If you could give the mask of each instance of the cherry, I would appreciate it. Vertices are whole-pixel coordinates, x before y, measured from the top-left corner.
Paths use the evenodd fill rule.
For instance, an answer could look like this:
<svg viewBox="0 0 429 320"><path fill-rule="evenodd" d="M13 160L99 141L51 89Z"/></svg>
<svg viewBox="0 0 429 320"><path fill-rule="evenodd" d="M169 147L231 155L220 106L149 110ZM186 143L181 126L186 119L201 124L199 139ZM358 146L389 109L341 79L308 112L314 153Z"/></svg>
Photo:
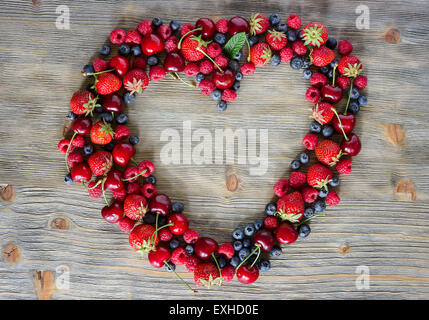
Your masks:
<svg viewBox="0 0 429 320"><path fill-rule="evenodd" d="M164 44L162 38L155 34L147 34L149 35L145 35L141 43L141 48L143 52L146 56L150 56L157 53L161 52L164 48Z"/></svg>
<svg viewBox="0 0 429 320"><path fill-rule="evenodd" d="M134 146L129 143L125 142L121 142L117 144L116 144L112 152L113 158L114 160L118 165L125 166L129 163L130 159L135 155L136 151L136 150L135 146Z"/></svg>
<svg viewBox="0 0 429 320"><path fill-rule="evenodd" d="M111 170L107 175L104 185L104 188L113 191L121 191L124 187L124 185L121 179L122 179L122 173L118 170Z"/></svg>
<svg viewBox="0 0 429 320"><path fill-rule="evenodd" d="M103 108L108 112L121 113L123 109L123 105L121 97L118 94L114 93L105 97L102 104Z"/></svg>
<svg viewBox="0 0 429 320"><path fill-rule="evenodd" d="M102 216L107 222L112 223L117 223L122 217L124 212L122 203L115 201L110 206L106 206L102 209L101 214L102 212Z"/></svg>
<svg viewBox="0 0 429 320"><path fill-rule="evenodd" d="M92 122L91 119L84 117L79 117L73 121L71 127L73 131L82 136L90 133L90 130L92 126Z"/></svg>
<svg viewBox="0 0 429 320"><path fill-rule="evenodd" d="M91 179L92 175L92 172L89 167L86 163L81 163L74 165L71 171L71 174L73 181L78 182L87 182Z"/></svg>
<svg viewBox="0 0 429 320"><path fill-rule="evenodd" d="M168 196L167 196L163 194L156 194L151 200L149 204L149 211L153 213L158 213L162 216L166 216L170 213L171 209L171 201Z"/></svg>
<svg viewBox="0 0 429 320"><path fill-rule="evenodd" d="M123 77L125 74L129 69L130 65L129 61L126 57L122 56L114 56L109 62L109 67L114 68L118 76Z"/></svg>
<svg viewBox="0 0 429 320"><path fill-rule="evenodd" d="M163 246L159 245L160 246L157 246L155 250L151 250L148 254L148 259L152 266L156 268L160 268L164 266L165 262L171 257L171 254L169 250Z"/></svg>
<svg viewBox="0 0 429 320"><path fill-rule="evenodd" d="M213 20L212 20L208 18L200 18L196 23L196 27L198 28L202 28L201 34L203 39L208 39L212 38L216 31L216 26Z"/></svg>
<svg viewBox="0 0 429 320"><path fill-rule="evenodd" d="M177 53L169 53L165 59L164 62L164 68L166 72L182 72L185 68L185 62L182 56Z"/></svg>
<svg viewBox="0 0 429 320"><path fill-rule="evenodd" d="M237 278L241 284L250 284L254 282L258 279L259 275L259 269L255 266L254 266L243 265L238 268L236 275L237 273Z"/></svg>
<svg viewBox="0 0 429 320"><path fill-rule="evenodd" d="M359 137L355 134L353 133L348 136L348 140L347 142L344 138L340 146L341 148L347 155L352 157L358 155L361 149L361 143Z"/></svg>
<svg viewBox="0 0 429 320"><path fill-rule="evenodd" d="M298 237L298 233L292 225L288 223L282 223L277 229L276 235L277 241L281 243L282 244L290 244L296 241Z"/></svg>
<svg viewBox="0 0 429 320"><path fill-rule="evenodd" d="M343 94L342 89L336 86L334 87L329 84L328 84L324 86L323 85L321 92L321 96L323 100L334 104L338 103L341 99Z"/></svg>
<svg viewBox="0 0 429 320"><path fill-rule="evenodd" d="M214 239L206 237L200 237L197 241L194 246L195 254L201 259L205 260L210 258L210 256L218 250L218 244Z"/></svg>
<svg viewBox="0 0 429 320"><path fill-rule="evenodd" d="M276 242L276 240L272 232L266 229L259 230L261 231L256 232L253 238L255 244L257 243L261 245L261 249L264 251L270 251L274 246Z"/></svg>
<svg viewBox="0 0 429 320"><path fill-rule="evenodd" d="M342 127L345 133L351 133L354 128L356 122L356 118L354 114L349 114L345 115L344 113L338 113L338 115L341 121L341 124L337 117L333 117L332 123L334 128L336 132L342 133L341 126L342 124Z"/></svg>
<svg viewBox="0 0 429 320"><path fill-rule="evenodd" d="M169 228L172 234L176 235L180 235L182 234L188 229L189 223L187 219L183 214L178 213L174 213L169 216L168 220L168 224L173 224L169 226Z"/></svg>
<svg viewBox="0 0 429 320"><path fill-rule="evenodd" d="M238 33L242 32L249 33L250 29L250 26L247 20L242 17L238 16L234 16L236 17L231 18L228 23L228 33L232 36Z"/></svg>
<svg viewBox="0 0 429 320"><path fill-rule="evenodd" d="M213 81L215 85L217 88L222 90L230 88L234 84L235 78L234 72L230 69L226 69L223 73L219 70L215 70L213 74Z"/></svg>

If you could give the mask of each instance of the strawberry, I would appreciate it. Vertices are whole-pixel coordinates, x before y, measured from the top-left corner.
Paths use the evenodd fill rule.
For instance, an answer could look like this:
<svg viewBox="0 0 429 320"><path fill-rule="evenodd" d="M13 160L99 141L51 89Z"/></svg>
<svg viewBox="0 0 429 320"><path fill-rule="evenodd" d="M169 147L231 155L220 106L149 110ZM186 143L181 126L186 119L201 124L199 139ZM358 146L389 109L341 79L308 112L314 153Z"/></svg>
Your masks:
<svg viewBox="0 0 429 320"><path fill-rule="evenodd" d="M99 121L93 125L90 132L91 140L94 144L106 145L112 141L114 134L114 132L110 124L102 121Z"/></svg>
<svg viewBox="0 0 429 320"><path fill-rule="evenodd" d="M127 217L133 220L138 220L144 216L146 214L147 210L147 202L146 198L140 195L136 194L130 194L132 195L128 195L124 202L124 212Z"/></svg>
<svg viewBox="0 0 429 320"><path fill-rule="evenodd" d="M158 243L159 239L152 241L152 236L155 232L155 228L151 225L145 224L139 224L133 228L129 235L129 242L132 247L136 250L146 252L153 250Z"/></svg>
<svg viewBox="0 0 429 320"><path fill-rule="evenodd" d="M91 170L94 174L100 176L104 175L108 173L112 167L113 163L112 154L106 151L98 151L94 153L88 158L88 163Z"/></svg>
<svg viewBox="0 0 429 320"><path fill-rule="evenodd" d="M203 263L199 264L195 267L194 274L194 279L196 283L196 284L209 287L215 284L220 286L222 282L222 278L220 276L219 271L216 265L212 263L208 262L209 263Z"/></svg>
<svg viewBox="0 0 429 320"><path fill-rule="evenodd" d="M87 90L78 90L80 91L75 92L72 97L70 101L70 105L72 112L78 115L82 115L83 114L87 115L92 113L95 107L99 107L101 105L97 104L98 96L94 98L93 94Z"/></svg>
<svg viewBox="0 0 429 320"><path fill-rule="evenodd" d="M320 23L314 22L312 22L308 24L303 28L303 40L305 41L305 45L310 45L315 47L319 47L325 43L327 41L328 37L328 33L325 27Z"/></svg>
<svg viewBox="0 0 429 320"><path fill-rule="evenodd" d="M252 15L248 22L249 22L250 28L250 34L253 35L258 35L263 33L267 31L270 25L270 23L267 17L260 13L257 13Z"/></svg>
<svg viewBox="0 0 429 320"><path fill-rule="evenodd" d="M333 110L335 110L334 106L326 102L321 102L314 105L313 110L313 118L322 125L330 122L335 114Z"/></svg>
<svg viewBox="0 0 429 320"><path fill-rule="evenodd" d="M326 189L329 182L332 178L332 173L330 169L322 164L316 163L309 168L307 172L307 182L309 186L314 187L318 189L324 188Z"/></svg>
<svg viewBox="0 0 429 320"><path fill-rule="evenodd" d="M341 74L346 76L355 78L356 77L361 73L362 69L362 65L357 57L353 56L343 56L340 60L338 64L338 69Z"/></svg>
<svg viewBox="0 0 429 320"><path fill-rule="evenodd" d="M317 48L313 48L313 49L310 54L310 59L313 65L320 67L326 66L327 65L332 62L335 58L335 54L332 50L325 46L324 46Z"/></svg>
<svg viewBox="0 0 429 320"><path fill-rule="evenodd" d="M274 30L269 30L266 34L265 39L266 43L268 43L272 50L280 50L284 48L286 46L287 42L287 38L285 33Z"/></svg>
<svg viewBox="0 0 429 320"><path fill-rule="evenodd" d="M315 151L316 156L318 160L322 163L326 165L333 166L337 163L343 154L342 150L338 144L331 140L321 140L317 145Z"/></svg>
<svg viewBox="0 0 429 320"><path fill-rule="evenodd" d="M149 79L145 71L141 69L132 69L126 73L123 79L123 83L125 88L132 94L137 93L141 93L147 88L149 81Z"/></svg>
<svg viewBox="0 0 429 320"><path fill-rule="evenodd" d="M184 57L186 61L195 62L200 60L204 58L207 51L207 44L208 43L203 40L202 40L201 36L202 35L198 36L191 35L184 39L182 43L180 48L182 56Z"/></svg>
<svg viewBox="0 0 429 320"><path fill-rule="evenodd" d="M279 199L277 203L277 210L276 215L280 217L282 220L286 220L295 223L300 221L304 213L305 208L303 199L301 193L297 191L286 195Z"/></svg>
<svg viewBox="0 0 429 320"><path fill-rule="evenodd" d="M252 47L250 51L250 58L254 65L258 67L259 66L263 66L270 62L272 56L272 52L269 45L267 43L259 42Z"/></svg>
<svg viewBox="0 0 429 320"><path fill-rule="evenodd" d="M117 91L121 88L122 84L122 83L121 79L114 74L112 73L100 73L96 78L96 82L95 84L97 92L102 95L107 95L113 93Z"/></svg>

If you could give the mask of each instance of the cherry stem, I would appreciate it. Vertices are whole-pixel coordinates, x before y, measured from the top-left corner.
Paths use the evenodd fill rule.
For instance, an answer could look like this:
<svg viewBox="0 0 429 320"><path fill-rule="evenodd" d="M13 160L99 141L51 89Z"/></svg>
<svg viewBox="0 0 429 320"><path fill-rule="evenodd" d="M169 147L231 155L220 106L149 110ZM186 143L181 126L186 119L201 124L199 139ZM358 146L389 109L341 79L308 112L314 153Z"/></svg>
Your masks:
<svg viewBox="0 0 429 320"><path fill-rule="evenodd" d="M248 49L248 55L247 60L249 63L251 58L250 55L251 49L250 44L247 37L246 36L246 41Z"/></svg>
<svg viewBox="0 0 429 320"><path fill-rule="evenodd" d="M222 277L221 270L221 269L217 260L213 252L211 255L215 262L219 272L219 276Z"/></svg>
<svg viewBox="0 0 429 320"><path fill-rule="evenodd" d="M221 73L225 73L224 72L216 62L205 52L200 48L198 46L197 50L204 54L219 70Z"/></svg>
<svg viewBox="0 0 429 320"><path fill-rule="evenodd" d="M129 181L137 178L147 172L146 168L145 170L143 170L138 174L132 177L125 179L120 179L123 181Z"/></svg>
<svg viewBox="0 0 429 320"><path fill-rule="evenodd" d="M109 206L109 204L106 197L105 193L104 184L105 181L103 181L102 184L102 191L103 197L107 206Z"/></svg>
<svg viewBox="0 0 429 320"><path fill-rule="evenodd" d="M164 261L164 263L168 268L171 271L186 285L189 289L190 290L194 293L197 293L198 291L194 289L192 289L186 281L172 268L171 267L168 263L169 262Z"/></svg>
<svg viewBox="0 0 429 320"><path fill-rule="evenodd" d="M97 181L97 183L92 187L87 187L88 190L93 190L94 189L99 185L100 185L101 182L102 184L102 180L101 180Z"/></svg>
<svg viewBox="0 0 429 320"><path fill-rule="evenodd" d="M335 84L336 72L335 72L338 65L339 64L335 64L333 70L333 78L332 87L335 87Z"/></svg>
<svg viewBox="0 0 429 320"><path fill-rule="evenodd" d="M151 239L151 243L155 244L157 239L158 222L159 220L159 211L156 215L155 232L152 234Z"/></svg>
<svg viewBox="0 0 429 320"><path fill-rule="evenodd" d="M157 238L157 233L161 230L165 228L173 225L173 223L168 223L170 224L167 224L158 228L156 226L156 230L153 233L151 237L151 241L154 245L155 244L154 240L155 242Z"/></svg>
<svg viewBox="0 0 429 320"><path fill-rule="evenodd" d="M186 85L190 87L196 88L194 87L197 87L193 84L189 83L185 81L179 76L177 72L174 73L174 74L170 72L170 76L176 80L179 80Z"/></svg>
<svg viewBox="0 0 429 320"><path fill-rule="evenodd" d="M108 69L110 70L99 71L101 72L92 73L82 72L82 75L86 77L87 76L95 76L100 74L114 71L116 69Z"/></svg>
<svg viewBox="0 0 429 320"><path fill-rule="evenodd" d="M68 162L68 157L69 153L73 140L77 134L77 132L74 132L72 137L67 148L65 156L65 161L67 169L67 172L70 173L70 168Z"/></svg>
<svg viewBox="0 0 429 320"><path fill-rule="evenodd" d="M256 244L256 248L239 264L236 268L235 270L237 271L254 253L258 250L259 250L258 257L259 257L260 252L261 248L260 250L261 245L260 244ZM253 267L253 264L252 265Z"/></svg>
<svg viewBox="0 0 429 320"><path fill-rule="evenodd" d="M130 160L132 161L134 165L138 166L138 164L134 158L132 157Z"/></svg>
<svg viewBox="0 0 429 320"><path fill-rule="evenodd" d="M257 248L259 248L257 256L253 263L252 263L250 268L253 268L254 265L258 260L260 256L261 252L260 246Z"/></svg>
<svg viewBox="0 0 429 320"><path fill-rule="evenodd" d="M351 97L352 87L353 89L354 78L352 78L351 81L350 88L349 92L348 99L344 113L344 115L347 115L347 112Z"/></svg>
<svg viewBox="0 0 429 320"><path fill-rule="evenodd" d="M337 118L339 122L341 130L346 141L350 141L349 140L346 134L345 134L341 120L336 110L334 109L336 108L331 108L332 112L333 111Z"/></svg>
<svg viewBox="0 0 429 320"><path fill-rule="evenodd" d="M302 225L302 224L307 222L311 220L316 217L323 216L327 215L325 213L321 213L323 214L314 215L311 217L305 220L300 222L298 225L298 226Z"/></svg>
<svg viewBox="0 0 429 320"><path fill-rule="evenodd" d="M181 48L181 44L183 40L187 35L196 31L198 31L202 30L202 27L198 28L191 30L183 35L179 41L178 46L179 51Z"/></svg>

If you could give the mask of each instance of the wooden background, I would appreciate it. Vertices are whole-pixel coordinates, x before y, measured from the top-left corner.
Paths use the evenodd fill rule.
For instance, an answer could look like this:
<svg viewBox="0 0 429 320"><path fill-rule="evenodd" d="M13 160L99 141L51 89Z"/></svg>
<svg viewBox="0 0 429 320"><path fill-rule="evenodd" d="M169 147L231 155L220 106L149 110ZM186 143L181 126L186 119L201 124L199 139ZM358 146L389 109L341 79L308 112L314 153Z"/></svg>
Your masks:
<svg viewBox="0 0 429 320"><path fill-rule="evenodd" d="M429 141L427 93L428 84L429 8L427 1L347 1L341 0L307 1L88 1L2 0L0 6L0 185L9 187L1 196L8 199L8 192L15 193L12 201L0 200L0 299L171 299L208 299L223 298L246 299L425 299L429 298ZM205 15L214 19L236 15L249 16L252 12L280 13L284 21L289 13L299 13L305 23L314 20L324 23L333 37L351 40L371 82L367 94L371 103L361 111L356 131L361 136L363 151L354 159L353 174L342 179L340 206L328 210L328 216L313 221L311 237L286 248L283 257L272 261L272 270L250 286L241 286L236 280L220 288L202 289L194 296L173 275L154 269L129 248L126 235L100 218L101 200L90 200L80 185L68 186L63 184L64 161L56 146L62 135L70 96L83 84L80 68L91 60L114 27L134 28L140 20L160 16L166 20L174 18L190 23ZM136 159L151 159L157 164L158 189L184 202L193 228L220 241L228 239L233 228L261 216L264 206L272 197L272 186L279 178L287 176L289 163L302 151L300 141L309 128L309 105L303 98L307 86L299 73L283 65L277 68L269 66L243 81L238 100L231 104L227 112L219 114L210 98L204 97L196 90L169 79L152 85L129 113L132 130L142 137ZM183 120L192 119L193 128L253 128L269 130L269 169L264 176L249 176L247 165L162 165L159 159L160 150L165 143L160 141L160 131L169 128L182 129ZM71 30L59 30L55 28L56 9L61 3L70 6ZM370 10L370 30L358 30L355 26L357 4L367 5ZM55 288L55 269L62 264L70 269L70 290ZM357 266L368 266L370 270L370 289L358 290L355 285ZM228 191L226 181L231 176L238 178L237 191ZM184 278L191 281L191 275L183 272Z"/></svg>

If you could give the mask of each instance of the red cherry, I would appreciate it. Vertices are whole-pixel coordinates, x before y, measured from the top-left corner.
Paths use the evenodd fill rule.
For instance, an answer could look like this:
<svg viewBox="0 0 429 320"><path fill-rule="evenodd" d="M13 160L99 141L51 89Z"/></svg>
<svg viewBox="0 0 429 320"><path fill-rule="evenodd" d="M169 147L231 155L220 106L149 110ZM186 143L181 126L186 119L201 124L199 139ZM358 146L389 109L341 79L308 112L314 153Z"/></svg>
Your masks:
<svg viewBox="0 0 429 320"><path fill-rule="evenodd" d="M276 243L276 240L272 232L266 229L262 229L255 233L254 237L253 238L255 244L257 243L261 245L261 249L264 251L270 251Z"/></svg>
<svg viewBox="0 0 429 320"><path fill-rule="evenodd" d="M168 220L168 224L172 223L172 224L169 228L172 234L176 235L180 235L182 234L188 229L189 223L187 219L183 214L178 213L174 213L170 215Z"/></svg>
<svg viewBox="0 0 429 320"><path fill-rule="evenodd" d="M106 180L104 184L104 188L113 191L121 191L124 187L124 185L121 179L122 179L122 174L120 171L116 170L111 170L107 175Z"/></svg>
<svg viewBox="0 0 429 320"><path fill-rule="evenodd" d="M91 119L84 117L79 117L73 121L71 127L73 131L82 136L90 133L90 130L92 126L92 122Z"/></svg>
<svg viewBox="0 0 429 320"><path fill-rule="evenodd" d="M348 136L349 141L346 141L344 138L340 146L343 151L344 152L349 156L353 157L360 153L361 147L361 143L359 137L355 134L353 133Z"/></svg>
<svg viewBox="0 0 429 320"><path fill-rule="evenodd" d="M155 250L151 250L148 254L148 259L152 266L156 268L160 268L164 266L164 262L168 260L171 256L171 254L169 250L163 246L159 245L160 246L157 246Z"/></svg>
<svg viewBox="0 0 429 320"><path fill-rule="evenodd" d="M91 179L92 175L92 173L89 167L86 163L81 163L74 165L71 171L71 174L73 181L78 182L87 182Z"/></svg>
<svg viewBox="0 0 429 320"><path fill-rule="evenodd" d="M116 144L112 152L113 158L115 162L116 163L122 166L126 166L129 162L131 158L135 155L136 151L135 147L129 143L125 142L121 142L117 144Z"/></svg>
<svg viewBox="0 0 429 320"><path fill-rule="evenodd" d="M277 229L276 235L277 241L281 243L282 244L290 244L296 241L298 237L298 233L292 225L288 223L282 223Z"/></svg>
<svg viewBox="0 0 429 320"><path fill-rule="evenodd" d="M109 112L120 113L121 113L123 109L123 105L121 97L117 94L114 93L109 95L104 98L102 105L105 110Z"/></svg>
<svg viewBox="0 0 429 320"><path fill-rule="evenodd" d="M328 84L324 86L323 85L321 92L321 96L324 101L335 104L339 102L341 100L343 92L342 93L342 89L336 86L334 87Z"/></svg>
<svg viewBox="0 0 429 320"><path fill-rule="evenodd" d="M240 283L245 284L250 284L254 282L258 279L259 275L259 271L257 267L255 266L251 267L247 265L241 265L243 266L239 267L236 274L238 279Z"/></svg>
<svg viewBox="0 0 429 320"><path fill-rule="evenodd" d="M165 59L164 62L164 68L166 72L182 72L185 68L185 62L182 56L176 53L169 53Z"/></svg>
<svg viewBox="0 0 429 320"><path fill-rule="evenodd" d="M332 123L334 128L336 132L341 133L342 133L341 126L342 123L342 126L345 133L350 133L354 129L356 121L356 119L355 115L350 113L350 114L345 115L342 113L338 113L338 115L341 121L340 125L340 122L337 117L333 117Z"/></svg>
<svg viewBox="0 0 429 320"><path fill-rule="evenodd" d="M143 52L146 56L148 56L161 52L164 48L164 44L162 38L155 34L149 34L145 36L144 37L141 43L141 47Z"/></svg>
<svg viewBox="0 0 429 320"><path fill-rule="evenodd" d="M158 194L152 198L149 204L149 211L153 213L158 213L162 216L166 216L170 213L171 209L171 201L168 196L167 196L163 194Z"/></svg>
<svg viewBox="0 0 429 320"><path fill-rule="evenodd" d="M107 222L112 223L117 223L122 217L124 212L122 203L116 201L110 206L106 206L102 209L101 214L102 212L102 216Z"/></svg>
<svg viewBox="0 0 429 320"><path fill-rule="evenodd" d="M216 31L216 26L213 20L212 20L208 18L200 18L196 23L196 27L199 28L201 27L202 29L201 34L203 39L208 39L212 38Z"/></svg>
<svg viewBox="0 0 429 320"><path fill-rule="evenodd" d="M216 69L213 74L213 81L215 85L217 88L222 90L230 88L234 83L235 79L234 72L230 69L226 69L223 73L219 70Z"/></svg>
<svg viewBox="0 0 429 320"><path fill-rule="evenodd" d="M123 77L125 74L129 69L130 65L129 61L126 57L120 56L114 56L109 62L109 67L114 68L118 76Z"/></svg>
<svg viewBox="0 0 429 320"><path fill-rule="evenodd" d="M236 17L231 18L228 23L228 33L232 36L236 34L237 33L244 32L247 34L250 30L250 26L247 20L242 17L238 16L234 16Z"/></svg>
<svg viewBox="0 0 429 320"><path fill-rule="evenodd" d="M216 241L214 239L206 237L200 237L197 241L194 246L195 253L199 258L204 260L209 259L212 254L218 250L218 245Z"/></svg>

